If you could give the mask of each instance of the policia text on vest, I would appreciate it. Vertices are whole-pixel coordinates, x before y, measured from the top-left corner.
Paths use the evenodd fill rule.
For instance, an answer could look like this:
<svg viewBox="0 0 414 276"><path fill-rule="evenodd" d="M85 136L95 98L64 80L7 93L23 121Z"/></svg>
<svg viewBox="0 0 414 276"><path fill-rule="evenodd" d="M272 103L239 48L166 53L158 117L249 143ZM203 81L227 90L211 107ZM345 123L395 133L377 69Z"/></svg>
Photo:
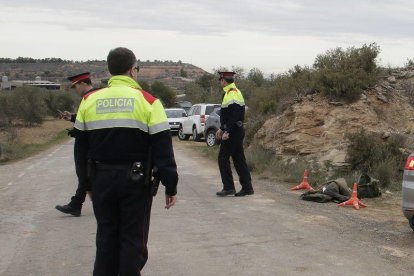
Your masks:
<svg viewBox="0 0 414 276"><path fill-rule="evenodd" d="M108 99L97 99L96 104L96 113L99 114L112 113L133 112L134 110L134 99L132 98L112 98Z"/></svg>

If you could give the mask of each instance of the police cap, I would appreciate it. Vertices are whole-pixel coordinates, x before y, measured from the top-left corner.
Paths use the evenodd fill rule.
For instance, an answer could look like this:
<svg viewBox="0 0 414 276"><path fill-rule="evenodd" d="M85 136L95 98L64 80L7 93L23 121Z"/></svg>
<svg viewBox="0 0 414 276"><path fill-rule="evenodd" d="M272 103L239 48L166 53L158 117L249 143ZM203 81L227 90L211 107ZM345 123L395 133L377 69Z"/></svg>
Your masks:
<svg viewBox="0 0 414 276"><path fill-rule="evenodd" d="M68 77L68 79L71 83L71 87L73 88L77 83L83 80L90 79L90 72L87 72L83 73L73 76Z"/></svg>
<svg viewBox="0 0 414 276"><path fill-rule="evenodd" d="M224 79L234 79L234 75L237 73L233 72L218 72L219 76L219 80Z"/></svg>

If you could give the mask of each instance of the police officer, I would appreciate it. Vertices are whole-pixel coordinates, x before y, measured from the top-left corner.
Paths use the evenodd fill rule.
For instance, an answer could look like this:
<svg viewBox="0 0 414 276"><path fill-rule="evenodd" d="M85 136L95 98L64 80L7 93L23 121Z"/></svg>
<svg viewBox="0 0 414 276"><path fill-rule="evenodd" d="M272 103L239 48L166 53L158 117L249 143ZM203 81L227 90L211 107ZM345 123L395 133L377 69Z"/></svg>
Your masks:
<svg viewBox="0 0 414 276"><path fill-rule="evenodd" d="M79 167L75 161L75 166L76 172L78 179L78 186L74 196L71 197L71 201L65 205L57 205L55 208L63 213L70 214L77 217L81 216L81 210L87 193L87 189L90 189L90 184L88 179L86 176L82 176L79 172ZM82 97L88 93L95 90L92 85L90 74L90 72L86 72L77 75L68 77L68 79L71 83L71 88L73 88L78 95ZM75 123L77 113L72 113L68 111L61 112L61 117L64 119ZM74 137L74 131L69 129L68 134Z"/></svg>
<svg viewBox="0 0 414 276"><path fill-rule="evenodd" d="M75 125L77 139L75 141L75 157L85 171L87 161L91 165L89 174L92 180L93 198L93 206L97 223L96 246L96 255L93 275L139 275L148 258L147 243L152 198L150 185L145 181L149 148L152 147L152 161L158 168L159 177L165 188L165 208L169 209L176 201L178 174L172 146L170 130L164 109L160 101L141 89L136 80L139 68L134 53L129 49L120 47L110 51L107 58L108 69L112 76L108 82L108 87L85 95L78 110Z"/></svg>
<svg viewBox="0 0 414 276"><path fill-rule="evenodd" d="M218 196L226 196L230 195L241 196L252 195L254 192L251 181L251 176L247 166L243 148L243 141L245 133L243 125L245 110L245 104L244 99L241 93L237 88L234 82L234 78L235 72L219 72L219 80L224 92L222 100L220 115L220 128L216 133L216 139L221 140L218 158L219 168L223 185L223 189L215 194ZM239 180L242 187L240 191L236 193L230 163L230 156L232 158L236 171L239 176Z"/></svg>

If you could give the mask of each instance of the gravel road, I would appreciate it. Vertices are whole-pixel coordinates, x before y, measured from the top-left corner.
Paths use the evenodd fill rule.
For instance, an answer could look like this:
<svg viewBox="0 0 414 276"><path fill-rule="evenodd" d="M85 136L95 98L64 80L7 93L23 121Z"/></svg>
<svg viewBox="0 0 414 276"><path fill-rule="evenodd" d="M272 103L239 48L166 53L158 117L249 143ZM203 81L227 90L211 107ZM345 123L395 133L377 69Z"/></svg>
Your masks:
<svg viewBox="0 0 414 276"><path fill-rule="evenodd" d="M290 192L290 185L254 178L255 195L242 198L217 198L214 193L222 188L216 163L203 157L188 147L191 142L173 142L180 175L179 192L179 203L169 211L163 208L162 186L153 206L149 245L150 257L142 275L247 275L414 275L414 269L414 234L401 212L399 195L387 194L381 199L363 200L369 207L357 211L350 207L337 207L332 203L321 204L299 200L300 192ZM85 203L81 217L77 218L59 213L53 206L67 203L75 188L76 179L73 161L73 140L27 159L0 167L0 275L91 275L94 257L96 224L90 200Z"/></svg>

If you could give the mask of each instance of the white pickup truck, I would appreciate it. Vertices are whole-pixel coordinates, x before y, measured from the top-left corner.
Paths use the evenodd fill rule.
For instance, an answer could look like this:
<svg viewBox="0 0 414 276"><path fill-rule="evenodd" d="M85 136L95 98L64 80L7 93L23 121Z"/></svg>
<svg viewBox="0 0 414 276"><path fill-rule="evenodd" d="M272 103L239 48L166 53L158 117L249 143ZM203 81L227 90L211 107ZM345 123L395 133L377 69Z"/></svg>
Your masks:
<svg viewBox="0 0 414 276"><path fill-rule="evenodd" d="M210 114L216 107L220 107L220 104L214 104L203 103L199 104L196 104L192 106L188 113L188 116L183 120L178 132L178 138L181 140L188 140L191 135L194 141L198 141L204 135L205 123L207 119Z"/></svg>

